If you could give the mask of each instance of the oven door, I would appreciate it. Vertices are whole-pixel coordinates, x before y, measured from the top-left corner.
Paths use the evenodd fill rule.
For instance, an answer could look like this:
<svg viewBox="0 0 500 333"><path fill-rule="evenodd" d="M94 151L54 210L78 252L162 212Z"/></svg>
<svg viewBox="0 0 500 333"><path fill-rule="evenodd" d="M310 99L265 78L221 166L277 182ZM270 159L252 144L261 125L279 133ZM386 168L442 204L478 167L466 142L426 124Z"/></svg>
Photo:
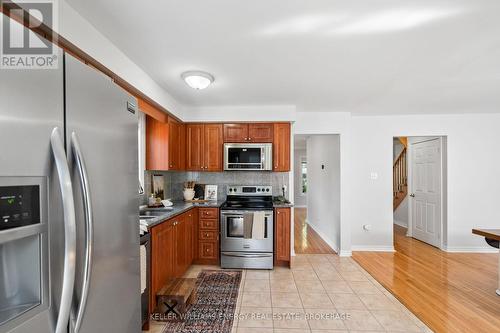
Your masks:
<svg viewBox="0 0 500 333"><path fill-rule="evenodd" d="M243 224L243 215L248 211L221 211L221 251L234 251L257 252L273 252L273 211L265 211L265 232L264 239L258 239L244 238Z"/></svg>
<svg viewBox="0 0 500 333"><path fill-rule="evenodd" d="M224 146L224 170L271 170L272 166L272 144L240 144L226 143Z"/></svg>

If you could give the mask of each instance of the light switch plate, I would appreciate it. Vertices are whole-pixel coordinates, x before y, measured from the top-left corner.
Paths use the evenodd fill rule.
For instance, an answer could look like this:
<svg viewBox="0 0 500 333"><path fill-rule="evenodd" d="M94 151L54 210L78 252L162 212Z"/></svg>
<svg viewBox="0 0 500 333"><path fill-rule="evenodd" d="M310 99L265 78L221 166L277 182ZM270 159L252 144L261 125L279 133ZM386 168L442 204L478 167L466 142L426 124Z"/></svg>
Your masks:
<svg viewBox="0 0 500 333"><path fill-rule="evenodd" d="M373 181L374 180L378 179L378 173L376 172L371 172L370 177Z"/></svg>

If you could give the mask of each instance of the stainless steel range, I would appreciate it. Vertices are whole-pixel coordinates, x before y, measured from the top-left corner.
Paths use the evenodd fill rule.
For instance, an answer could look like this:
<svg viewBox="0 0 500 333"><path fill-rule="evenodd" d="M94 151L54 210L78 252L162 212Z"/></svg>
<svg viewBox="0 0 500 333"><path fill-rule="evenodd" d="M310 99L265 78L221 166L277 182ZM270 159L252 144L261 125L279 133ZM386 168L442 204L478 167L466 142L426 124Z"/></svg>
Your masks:
<svg viewBox="0 0 500 333"><path fill-rule="evenodd" d="M227 190L227 201L221 206L221 268L229 268L273 269L273 217L272 186L229 186Z"/></svg>

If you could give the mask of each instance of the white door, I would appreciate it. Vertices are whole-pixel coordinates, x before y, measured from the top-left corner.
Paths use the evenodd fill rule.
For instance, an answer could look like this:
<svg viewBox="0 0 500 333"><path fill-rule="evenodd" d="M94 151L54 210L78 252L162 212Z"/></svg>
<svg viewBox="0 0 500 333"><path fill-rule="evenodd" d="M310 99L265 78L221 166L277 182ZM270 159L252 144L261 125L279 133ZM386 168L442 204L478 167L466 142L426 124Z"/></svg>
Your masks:
<svg viewBox="0 0 500 333"><path fill-rule="evenodd" d="M434 246L439 247L440 243L441 215L441 142L440 138L430 139L430 140L411 143L411 169L410 198L412 223L412 236L417 239Z"/></svg>

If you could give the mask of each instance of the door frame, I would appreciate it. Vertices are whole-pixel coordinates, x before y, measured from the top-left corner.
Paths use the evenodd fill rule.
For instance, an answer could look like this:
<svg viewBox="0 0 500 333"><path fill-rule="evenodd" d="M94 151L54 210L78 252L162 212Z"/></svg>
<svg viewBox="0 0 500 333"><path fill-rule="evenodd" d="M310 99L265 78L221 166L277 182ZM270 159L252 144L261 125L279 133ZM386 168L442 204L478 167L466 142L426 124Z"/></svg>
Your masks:
<svg viewBox="0 0 500 333"><path fill-rule="evenodd" d="M439 237L439 249L444 251L446 249L447 239L447 136L408 136L408 144L407 151L408 167L407 171L408 183L408 220L407 237L413 237L412 232L413 221L412 220L412 198L410 194L413 188L412 165L412 144L430 141L438 139L440 148L440 214Z"/></svg>

